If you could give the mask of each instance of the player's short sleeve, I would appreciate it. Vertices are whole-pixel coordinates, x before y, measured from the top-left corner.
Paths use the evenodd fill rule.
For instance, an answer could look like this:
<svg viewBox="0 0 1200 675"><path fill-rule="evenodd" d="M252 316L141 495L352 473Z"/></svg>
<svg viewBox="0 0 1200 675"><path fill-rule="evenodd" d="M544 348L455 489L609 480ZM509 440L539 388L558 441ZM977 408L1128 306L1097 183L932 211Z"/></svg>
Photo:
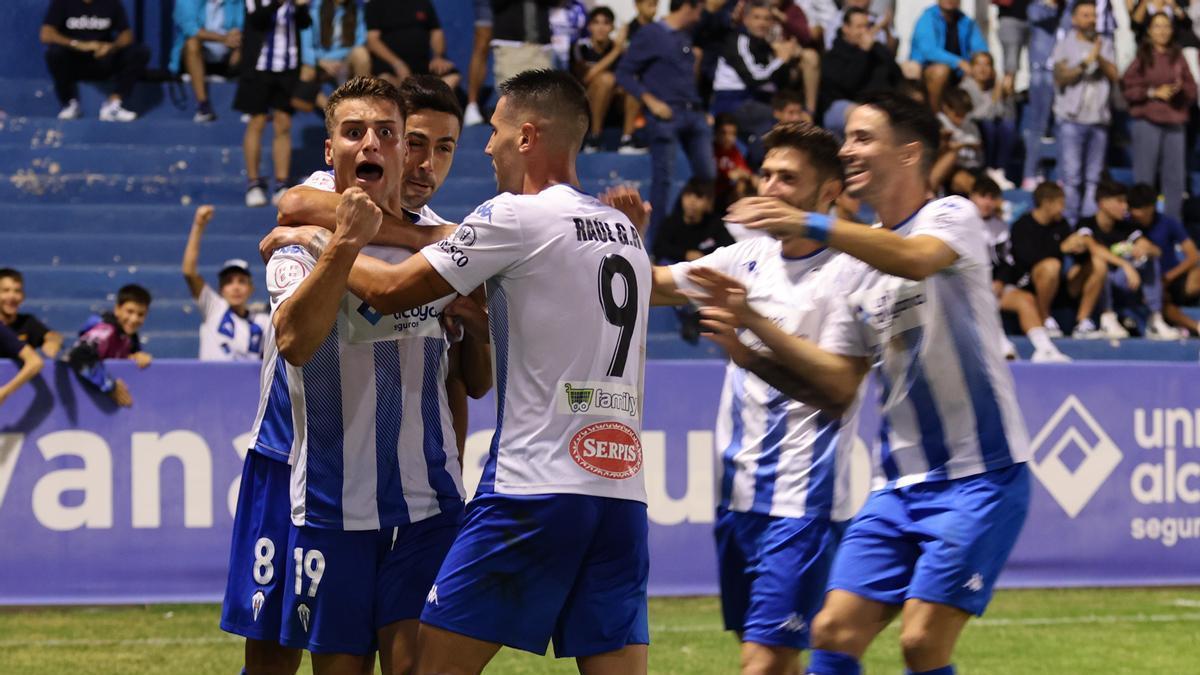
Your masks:
<svg viewBox="0 0 1200 675"><path fill-rule="evenodd" d="M214 313L226 311L227 306L222 298L205 282L198 298L195 300L203 319L208 320Z"/></svg>
<svg viewBox="0 0 1200 675"><path fill-rule="evenodd" d="M292 245L282 248L274 252L267 265L266 276L272 311L276 310L282 303L293 295L307 276L311 274L316 264L316 259L304 247Z"/></svg>
<svg viewBox="0 0 1200 675"><path fill-rule="evenodd" d="M985 264L989 261L986 249L985 228L977 210L971 202L959 197L951 197L934 202L919 214L908 236L926 235L939 239L958 254L960 261Z"/></svg>
<svg viewBox="0 0 1200 675"><path fill-rule="evenodd" d="M0 358L14 358L18 357L26 344L6 325L0 322Z"/></svg>
<svg viewBox="0 0 1200 675"><path fill-rule="evenodd" d="M336 192L336 186L334 176L332 171L316 171L307 178L302 184L303 186L329 192Z"/></svg>
<svg viewBox="0 0 1200 675"><path fill-rule="evenodd" d="M503 195L481 205L463 221L451 236L424 248L421 253L439 274L460 294L466 295L489 279L500 274L523 259L527 254L522 228L510 197Z"/></svg>
<svg viewBox="0 0 1200 675"><path fill-rule="evenodd" d="M736 272L739 265L745 258L745 246L738 244L721 247L704 256L693 261L676 263L669 266L676 288L682 291L701 291L700 287L689 280L688 275L692 270L701 267L707 268L731 276L736 276Z"/></svg>
<svg viewBox="0 0 1200 675"><path fill-rule="evenodd" d="M864 327L859 320L853 304L853 298L858 282L860 270L849 264L844 263L824 271L829 273L831 289L823 295L824 315L820 333L816 340L819 347L828 352L845 356L862 357L869 353L864 334Z"/></svg>

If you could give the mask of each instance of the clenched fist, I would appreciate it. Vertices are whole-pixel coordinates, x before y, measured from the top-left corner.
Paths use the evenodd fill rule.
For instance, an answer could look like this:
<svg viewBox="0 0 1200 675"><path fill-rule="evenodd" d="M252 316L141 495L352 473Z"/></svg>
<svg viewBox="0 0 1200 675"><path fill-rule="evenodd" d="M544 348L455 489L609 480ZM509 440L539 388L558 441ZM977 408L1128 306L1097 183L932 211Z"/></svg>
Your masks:
<svg viewBox="0 0 1200 675"><path fill-rule="evenodd" d="M362 188L354 187L344 192L336 211L336 235L344 241L360 248L368 244L377 234L382 222L382 212Z"/></svg>

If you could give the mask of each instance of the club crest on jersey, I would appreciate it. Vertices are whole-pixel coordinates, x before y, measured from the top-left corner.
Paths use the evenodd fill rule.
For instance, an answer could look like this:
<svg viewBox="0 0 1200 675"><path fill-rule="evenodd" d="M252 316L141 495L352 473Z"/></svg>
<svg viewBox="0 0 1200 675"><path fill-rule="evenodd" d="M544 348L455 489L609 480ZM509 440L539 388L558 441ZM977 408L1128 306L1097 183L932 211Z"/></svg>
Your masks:
<svg viewBox="0 0 1200 675"><path fill-rule="evenodd" d="M297 615L306 633L308 632L310 627L311 611L307 605L302 603L297 608Z"/></svg>
<svg viewBox="0 0 1200 675"><path fill-rule="evenodd" d="M569 442L569 451L572 458L580 467L589 472L602 477L615 480L629 479L641 471L643 454L638 433L631 428L618 422L599 422L580 429Z"/></svg>
<svg viewBox="0 0 1200 675"><path fill-rule="evenodd" d="M257 590L252 596L251 602L252 614L252 621L257 622L259 615L265 604L265 593L261 590Z"/></svg>
<svg viewBox="0 0 1200 675"><path fill-rule="evenodd" d="M476 242L477 237L475 229L471 226L466 224L461 224L450 237L451 242L460 246L473 246Z"/></svg>

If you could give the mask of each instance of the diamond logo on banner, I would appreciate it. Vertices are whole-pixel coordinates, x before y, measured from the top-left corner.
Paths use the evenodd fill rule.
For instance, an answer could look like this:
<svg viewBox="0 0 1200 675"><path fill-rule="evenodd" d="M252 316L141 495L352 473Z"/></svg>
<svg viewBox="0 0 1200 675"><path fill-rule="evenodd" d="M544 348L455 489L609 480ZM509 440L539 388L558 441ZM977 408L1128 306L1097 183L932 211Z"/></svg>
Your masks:
<svg viewBox="0 0 1200 675"><path fill-rule="evenodd" d="M1087 504L1120 463L1124 455L1083 404L1073 395L1069 395L1032 440L1033 460L1029 465L1036 477L1070 518L1075 518Z"/></svg>

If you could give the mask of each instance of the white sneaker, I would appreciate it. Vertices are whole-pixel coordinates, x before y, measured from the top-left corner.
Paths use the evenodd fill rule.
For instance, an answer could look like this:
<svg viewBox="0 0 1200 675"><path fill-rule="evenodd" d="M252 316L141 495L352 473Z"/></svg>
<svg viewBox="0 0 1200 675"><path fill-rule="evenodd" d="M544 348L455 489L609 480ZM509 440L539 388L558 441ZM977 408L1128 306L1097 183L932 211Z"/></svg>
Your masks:
<svg viewBox="0 0 1200 675"><path fill-rule="evenodd" d="M73 120L78 119L81 115L81 108L78 99L71 99L65 107L61 109L57 116L59 120Z"/></svg>
<svg viewBox="0 0 1200 675"><path fill-rule="evenodd" d="M1002 348L1005 359L1010 361L1014 360L1018 360L1019 357L1014 343L1008 337L1002 337Z"/></svg>
<svg viewBox="0 0 1200 675"><path fill-rule="evenodd" d="M1121 324L1115 312L1108 311L1101 314L1099 326L1105 337L1112 339L1123 339L1131 337L1128 331Z"/></svg>
<svg viewBox="0 0 1200 675"><path fill-rule="evenodd" d="M1051 350L1035 350L1031 358L1031 362L1038 363L1067 363L1072 362L1071 358L1056 349Z"/></svg>
<svg viewBox="0 0 1200 675"><path fill-rule="evenodd" d="M1072 333L1072 338L1088 340L1095 339L1102 339L1106 337L1105 331L1098 328L1090 318L1086 318L1077 323Z"/></svg>
<svg viewBox="0 0 1200 675"><path fill-rule="evenodd" d="M123 108L120 100L110 100L101 107L99 117L100 121L113 122L131 122L138 118L137 113Z"/></svg>
<svg viewBox="0 0 1200 675"><path fill-rule="evenodd" d="M1180 339L1180 332L1175 328L1168 325L1160 313L1154 313L1147 324L1146 337L1152 340L1160 340L1167 341Z"/></svg>
<svg viewBox="0 0 1200 675"><path fill-rule="evenodd" d="M996 168L986 169L987 176L993 180L1002 191L1006 191L1014 189L1016 185L1007 179L1002 169Z"/></svg>
<svg viewBox="0 0 1200 675"><path fill-rule="evenodd" d="M464 126L471 126L483 124L485 120L484 119L477 103L469 103L464 113Z"/></svg>
<svg viewBox="0 0 1200 675"><path fill-rule="evenodd" d="M268 202L268 200L265 187L259 184L253 184L247 191L245 197L245 205L248 207L264 207Z"/></svg>
<svg viewBox="0 0 1200 675"><path fill-rule="evenodd" d="M277 206L287 192L289 188L284 185L279 185L274 193L271 198L271 205Z"/></svg>
<svg viewBox="0 0 1200 675"><path fill-rule="evenodd" d="M1047 333L1048 337L1053 338L1061 338L1065 335L1060 326L1052 316L1045 319L1043 326Z"/></svg>

